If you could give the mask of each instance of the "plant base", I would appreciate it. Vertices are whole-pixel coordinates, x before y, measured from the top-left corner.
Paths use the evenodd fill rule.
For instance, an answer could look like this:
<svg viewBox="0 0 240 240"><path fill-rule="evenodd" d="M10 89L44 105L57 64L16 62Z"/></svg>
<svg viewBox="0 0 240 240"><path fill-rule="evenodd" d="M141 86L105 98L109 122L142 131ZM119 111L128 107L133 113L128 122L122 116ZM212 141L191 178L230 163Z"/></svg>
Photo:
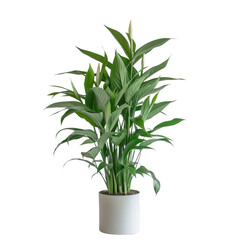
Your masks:
<svg viewBox="0 0 240 240"><path fill-rule="evenodd" d="M125 195L110 195L103 191L99 191L99 230L104 233L113 234L134 234L139 232L140 222L140 193L134 190L135 194Z"/></svg>

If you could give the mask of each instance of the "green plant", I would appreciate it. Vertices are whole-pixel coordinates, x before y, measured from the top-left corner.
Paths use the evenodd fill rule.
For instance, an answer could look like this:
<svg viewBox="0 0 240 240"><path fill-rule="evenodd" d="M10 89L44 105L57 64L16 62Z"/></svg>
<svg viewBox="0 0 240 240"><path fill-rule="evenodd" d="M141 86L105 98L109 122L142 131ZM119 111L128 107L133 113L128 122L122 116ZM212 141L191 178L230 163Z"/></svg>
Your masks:
<svg viewBox="0 0 240 240"><path fill-rule="evenodd" d="M54 152L62 144L78 139L85 138L83 144L93 145L88 152L82 152L82 158L77 158L71 159L68 161L77 160L84 161L96 169L96 173L100 174L104 181L108 190L109 194L128 194L131 189L131 184L132 178L138 174L152 176L154 188L156 195L160 188L160 183L153 172L144 167L139 165L139 161L141 153L144 149L153 149L149 146L156 141L163 141L172 144L172 140L165 136L155 133L161 128L174 125L182 121L184 119L177 118L157 124L154 128L150 129L144 126L147 121L163 111L172 101L156 102L159 92L168 85L157 86L160 82L172 80L181 80L180 78L160 77L149 79L152 75L165 68L169 60L168 59L160 64L152 67L147 70L144 65L144 55L153 49L162 45L170 40L169 38L162 38L149 42L136 50L136 44L132 37L132 28L130 23L127 39L119 32L113 29L106 27L118 42L122 48L126 56L122 56L116 50L114 59L112 63L108 61L107 53L103 56L77 47L80 52L100 62L95 73L90 64L87 71L76 70L59 74L71 74L82 75L84 79L85 94L80 94L72 82L72 90L59 86L53 86L63 90L48 94L51 96L62 94L74 99L74 101L55 102L46 108L60 108L65 111L61 118L61 124L70 114L75 114L82 119L86 120L92 127L92 129L66 128L60 130L57 134L64 130L72 130L71 134L65 139L58 144ZM137 70L134 66L141 59L141 69ZM96 159L99 155L100 159Z"/></svg>

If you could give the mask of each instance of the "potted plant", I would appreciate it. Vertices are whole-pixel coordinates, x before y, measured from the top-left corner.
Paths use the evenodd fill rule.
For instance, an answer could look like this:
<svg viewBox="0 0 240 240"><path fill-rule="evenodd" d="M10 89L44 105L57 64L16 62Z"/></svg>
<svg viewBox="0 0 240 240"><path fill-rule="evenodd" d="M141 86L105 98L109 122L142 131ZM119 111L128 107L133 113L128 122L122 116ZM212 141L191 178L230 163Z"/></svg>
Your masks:
<svg viewBox="0 0 240 240"><path fill-rule="evenodd" d="M65 112L61 117L61 123L72 114L76 114L80 119L89 122L90 129L68 128L61 129L57 134L62 131L71 130L70 135L59 143L54 151L61 145L77 139L84 139L83 143L91 146L88 151L81 153L82 157L73 158L67 161L79 160L85 162L96 170L96 174L101 175L107 189L99 192L99 223L100 231L113 234L131 234L139 231L139 191L131 189L132 179L138 175L149 175L153 180L153 185L156 195L160 188L160 182L152 171L140 164L140 157L142 150L151 149L151 143L161 141L172 144L171 139L158 133L161 128L180 123L184 119L178 118L161 122L156 118L157 124L152 129L147 125L147 121L161 113L172 101L157 102L159 92L168 85L157 85L170 80L180 80L180 78L160 77L151 78L154 74L165 68L169 59L157 65L147 69L144 63L144 55L153 49L162 45L170 40L169 38L162 38L150 42L137 49L136 44L132 36L132 27L130 21L127 39L119 32L111 28L107 28L123 49L125 57L116 51L113 62L109 61L106 53L102 55L76 47L80 52L98 61L98 67L95 73L90 64L87 71L77 70L63 73L82 75L85 93L79 92L71 81L72 90L59 86L53 86L62 90L48 94L52 96L61 95L74 99L70 101L55 102L46 108L59 108ZM134 65L141 60L141 68L137 69Z"/></svg>

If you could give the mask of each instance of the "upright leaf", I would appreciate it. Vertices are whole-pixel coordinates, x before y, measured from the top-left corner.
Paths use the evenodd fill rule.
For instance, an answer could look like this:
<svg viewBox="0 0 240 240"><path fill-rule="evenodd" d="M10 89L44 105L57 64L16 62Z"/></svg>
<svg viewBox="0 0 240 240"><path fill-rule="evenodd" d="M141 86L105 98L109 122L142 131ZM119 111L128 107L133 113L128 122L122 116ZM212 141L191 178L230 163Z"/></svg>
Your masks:
<svg viewBox="0 0 240 240"><path fill-rule="evenodd" d="M124 104L122 105L113 112L111 114L108 120L107 125L107 131L112 131L112 130L118 121L118 119L123 110L129 106L126 104Z"/></svg>
<svg viewBox="0 0 240 240"><path fill-rule="evenodd" d="M87 74L86 72L86 74L84 84L86 94L88 90L93 87L94 81L94 72L90 64L89 67Z"/></svg>
<svg viewBox="0 0 240 240"><path fill-rule="evenodd" d="M119 53L115 52L115 57L113 63L111 72L110 77L110 82L111 90L115 90L120 91L122 87L126 85L128 82L129 81L128 74L126 67L123 62L121 58L118 54Z"/></svg>
<svg viewBox="0 0 240 240"><path fill-rule="evenodd" d="M130 58L131 57L130 48L130 47L126 39L121 33L116 30L113 29L106 26L105 26L111 33L118 42L124 51L126 55Z"/></svg>

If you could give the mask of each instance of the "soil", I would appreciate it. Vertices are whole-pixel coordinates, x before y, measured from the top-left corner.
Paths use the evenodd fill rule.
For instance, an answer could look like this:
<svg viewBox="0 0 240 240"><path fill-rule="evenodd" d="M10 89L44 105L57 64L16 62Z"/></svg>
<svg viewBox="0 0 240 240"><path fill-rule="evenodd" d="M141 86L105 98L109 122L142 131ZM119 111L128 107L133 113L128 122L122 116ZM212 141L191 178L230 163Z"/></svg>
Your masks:
<svg viewBox="0 0 240 240"><path fill-rule="evenodd" d="M120 196L132 195L140 193L138 192L140 191L134 190L132 190L126 194L122 193L112 194L108 194L110 193L106 190L100 191L101 194L109 195Z"/></svg>

